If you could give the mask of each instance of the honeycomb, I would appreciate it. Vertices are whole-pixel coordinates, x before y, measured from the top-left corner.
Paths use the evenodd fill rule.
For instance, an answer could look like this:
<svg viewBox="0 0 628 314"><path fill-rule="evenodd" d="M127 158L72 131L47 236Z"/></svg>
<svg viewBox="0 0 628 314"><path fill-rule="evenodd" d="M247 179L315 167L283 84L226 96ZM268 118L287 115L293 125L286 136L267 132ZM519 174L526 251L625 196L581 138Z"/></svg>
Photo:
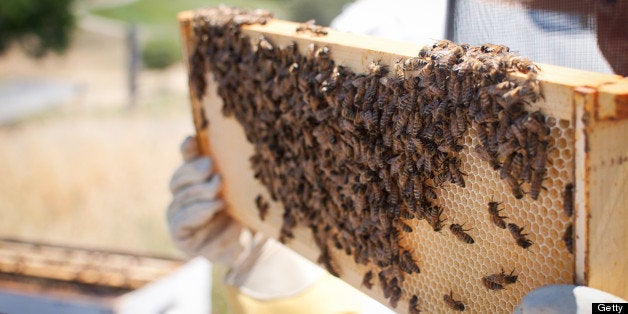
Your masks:
<svg viewBox="0 0 628 314"><path fill-rule="evenodd" d="M191 82L202 96L206 82L201 80L207 70L213 71L223 103L223 115L235 117L244 128L248 141L255 145L255 154L250 158L256 178L267 187L273 201L281 201L285 207L279 240L286 241L295 237L294 229L300 225L310 228L320 252L319 260L332 274L340 276L348 254L357 263L365 265L352 268L373 272L373 280L394 308L398 302L414 304L407 311L443 312L448 309L503 312L511 311L525 293L541 285L571 282L573 259L562 239L571 219L564 212L563 191L573 180L573 128L569 121L557 121L538 112L524 114L519 110L538 97L534 64L510 54L507 47L492 45L470 47L443 41L421 50L418 57L399 62L402 74L395 68L396 80L385 77L387 66L371 63L369 75L357 74L334 64L327 47L312 47L308 56L300 55L294 45L277 49L267 38L250 39L240 36L237 27L248 20L258 23L261 17L242 11L230 11L222 9L205 11L195 30L200 41L192 57ZM500 229L491 220L487 203L498 202L509 228ZM514 166L495 169L518 157L518 165L535 171L526 179ZM524 82L507 81L506 72L530 73ZM262 220L269 208L259 195L255 200ZM505 182L514 179L528 198ZM544 184L540 194L533 193L535 182ZM543 147L549 147L548 154L540 153ZM418 73L408 79L407 72Z"/></svg>
<svg viewBox="0 0 628 314"><path fill-rule="evenodd" d="M406 301L414 293L420 296L420 307L424 312L437 313L450 310L443 300L443 295L453 291L454 298L464 303L467 311L503 313L511 312L525 294L534 289L548 284L571 283L573 275L573 257L566 248L562 240L562 234L572 220L563 213L563 189L566 184L573 182L573 126L570 121L560 120L551 124L551 134L554 144L549 154L548 178L543 182L548 191L542 190L537 201L528 198L516 199L511 193L506 183L499 178L499 172L492 169L489 164L478 157L472 149L478 142L474 128L465 137L465 148L462 152L462 167L467 176L465 189L451 183L437 190L439 203L444 209L447 222L464 224L473 229L468 232L476 242L471 245L461 242L445 229L437 233L424 221L408 221L416 231L405 235L401 246L413 248L421 267L422 273L407 276L404 285L413 288L404 289ZM486 204L492 199L502 202L500 215L507 216L507 222L514 222L524 227L534 244L526 250L516 245L508 230L500 229L491 223ZM483 276L499 272L503 269L508 273L513 270L518 276L517 282L506 286L503 291L487 290L480 281Z"/></svg>

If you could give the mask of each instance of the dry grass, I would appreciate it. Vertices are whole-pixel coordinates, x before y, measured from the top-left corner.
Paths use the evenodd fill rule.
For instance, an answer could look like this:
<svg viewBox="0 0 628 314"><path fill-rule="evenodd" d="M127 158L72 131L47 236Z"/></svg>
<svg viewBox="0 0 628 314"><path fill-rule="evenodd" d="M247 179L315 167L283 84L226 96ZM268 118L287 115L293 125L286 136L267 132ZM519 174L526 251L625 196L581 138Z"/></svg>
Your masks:
<svg viewBox="0 0 628 314"><path fill-rule="evenodd" d="M159 253L172 253L164 218L164 211L170 199L167 183L172 172L180 162L177 147L182 138L192 130L188 115L181 111L170 115L146 114L140 112L105 115L101 114L74 114L48 117L25 122L15 127L0 129L0 204L0 235L84 245L148 251Z"/></svg>
<svg viewBox="0 0 628 314"><path fill-rule="evenodd" d="M43 59L35 60L28 58L18 49L13 49L0 58L0 79L25 79L67 81L80 86L81 92L72 102L38 117L26 119L11 127L0 127L0 236L9 236L99 247L127 249L143 252L174 254L167 232L164 213L170 198L167 186L170 175L180 162L178 143L193 130L186 95L185 71L182 64L161 72L141 72L138 107L133 111L124 110L127 104L125 44L124 36L112 37L79 30L75 35L71 49L64 55L50 55Z"/></svg>

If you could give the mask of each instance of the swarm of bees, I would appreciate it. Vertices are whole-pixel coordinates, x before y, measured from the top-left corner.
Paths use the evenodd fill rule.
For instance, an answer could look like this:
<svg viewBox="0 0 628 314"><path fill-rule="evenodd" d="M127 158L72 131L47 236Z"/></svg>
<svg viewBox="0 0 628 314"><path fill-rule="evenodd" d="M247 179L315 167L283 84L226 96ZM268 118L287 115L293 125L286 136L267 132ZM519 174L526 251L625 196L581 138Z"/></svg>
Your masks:
<svg viewBox="0 0 628 314"><path fill-rule="evenodd" d="M496 169L517 199L528 193L535 200L541 191L550 147L549 132L545 116L539 111L528 113L524 107L541 97L536 66L529 61L510 53L507 47L489 44L480 46L458 45L446 39L421 49L417 57L400 60L389 66L375 62L371 63L367 73L357 74L335 63L328 48L310 45L306 54L300 54L295 43L281 48L264 37L253 40L241 34L239 26L252 23L265 23L272 15L262 11L249 11L220 7L200 10L192 20L197 43L190 59L190 80L199 98L206 92L205 73L211 71L218 85L218 94L223 100L223 114L235 118L243 126L247 139L256 149L250 160L256 179L266 186L273 201L279 201L284 205L283 222L279 239L284 242L294 237L293 230L297 225L309 228L320 251L319 262L335 275L340 275L340 269L331 256L331 249L343 251L359 264L376 265L380 269L367 271L361 284L370 289L376 273L385 296L395 308L401 296L406 274L420 273L420 263L410 254L413 250L400 245L401 232L413 232L407 221L423 220L436 232L442 231L446 221L444 209L438 205L436 190L448 184L465 187L465 174L461 169L460 152L463 148L463 136L472 128L476 129L480 143L475 149L479 157ZM461 241L471 244L475 242L462 225L451 223L448 229ZM489 208L492 223L505 230L504 216L499 215L499 203L491 202ZM521 247L528 248L532 243L515 224L513 229L509 229ZM445 303L454 310L464 310L464 303L454 300L451 294L443 296ZM297 31L324 35L311 22L300 26ZM256 201L262 220L266 215L268 204L259 196ZM410 301L410 312L419 312L417 296ZM512 72L524 73L525 80L514 80L507 75Z"/></svg>

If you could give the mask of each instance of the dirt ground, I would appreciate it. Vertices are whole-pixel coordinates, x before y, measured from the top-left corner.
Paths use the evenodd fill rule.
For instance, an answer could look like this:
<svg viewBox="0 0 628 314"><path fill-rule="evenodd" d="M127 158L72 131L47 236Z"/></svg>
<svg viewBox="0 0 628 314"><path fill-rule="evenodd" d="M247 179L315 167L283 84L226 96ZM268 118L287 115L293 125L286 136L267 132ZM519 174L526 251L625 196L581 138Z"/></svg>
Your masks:
<svg viewBox="0 0 628 314"><path fill-rule="evenodd" d="M170 175L180 162L178 143L193 130L187 97L187 84L184 66L180 63L164 71L143 71L139 77L139 95L136 108L129 110L128 102L125 42L123 36L114 37L80 30L75 35L72 47L63 55L50 55L40 60L32 60L16 47L0 58L0 80L49 80L70 82L79 86L79 91L73 99L55 108L0 128L0 236L33 239L86 246L124 249L161 254L176 254L169 241L164 216L170 197L167 187Z"/></svg>

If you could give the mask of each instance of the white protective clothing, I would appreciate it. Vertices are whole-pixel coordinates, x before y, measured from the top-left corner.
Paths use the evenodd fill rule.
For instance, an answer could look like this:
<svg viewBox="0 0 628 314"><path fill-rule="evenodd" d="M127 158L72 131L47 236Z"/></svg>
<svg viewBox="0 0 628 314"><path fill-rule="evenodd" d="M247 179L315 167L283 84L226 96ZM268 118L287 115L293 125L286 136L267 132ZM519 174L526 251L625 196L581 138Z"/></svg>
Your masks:
<svg viewBox="0 0 628 314"><path fill-rule="evenodd" d="M381 37L389 39L411 42L421 45L427 45L444 38L447 12L447 1L389 0L385 2L378 0L358 0L346 6L343 10L331 23L331 27L341 31ZM426 12L419 16L417 12Z"/></svg>
<svg viewBox="0 0 628 314"><path fill-rule="evenodd" d="M168 209L167 216L170 231L175 245L190 256L202 255L214 262L225 264L232 268L225 279L227 284L235 286L243 293L260 300L270 300L292 296L304 291L324 274L323 270L285 247L279 243L260 234L252 234L224 211L226 204L217 196L220 190L221 178L219 174L214 174L212 159L199 156L195 137L188 137L180 147L185 163L175 171L170 183L170 189L173 194L173 200Z"/></svg>

